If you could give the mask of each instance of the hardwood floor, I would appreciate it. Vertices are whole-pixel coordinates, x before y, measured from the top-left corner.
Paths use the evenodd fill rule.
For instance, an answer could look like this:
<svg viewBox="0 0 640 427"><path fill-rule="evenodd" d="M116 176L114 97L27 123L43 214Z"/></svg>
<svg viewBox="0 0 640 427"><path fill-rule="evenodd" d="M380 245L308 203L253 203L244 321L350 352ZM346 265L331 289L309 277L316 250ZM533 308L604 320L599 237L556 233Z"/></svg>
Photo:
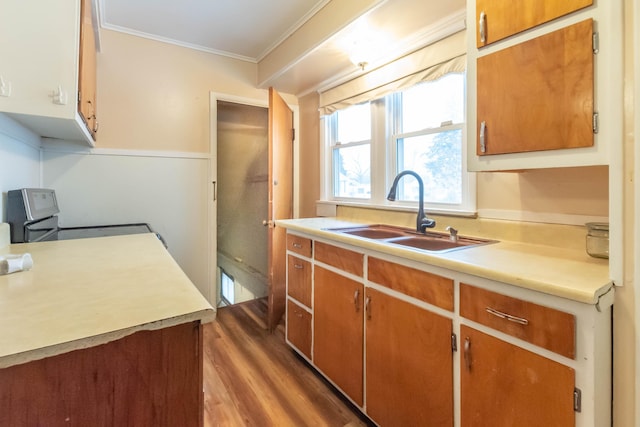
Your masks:
<svg viewBox="0 0 640 427"><path fill-rule="evenodd" d="M268 332L266 323L267 313L266 300L256 300L218 309L217 320L204 326L204 358L205 426L279 426L347 426L351 427L371 425L351 404L343 400L320 375L314 372L284 341L284 326L282 322L273 334Z"/></svg>

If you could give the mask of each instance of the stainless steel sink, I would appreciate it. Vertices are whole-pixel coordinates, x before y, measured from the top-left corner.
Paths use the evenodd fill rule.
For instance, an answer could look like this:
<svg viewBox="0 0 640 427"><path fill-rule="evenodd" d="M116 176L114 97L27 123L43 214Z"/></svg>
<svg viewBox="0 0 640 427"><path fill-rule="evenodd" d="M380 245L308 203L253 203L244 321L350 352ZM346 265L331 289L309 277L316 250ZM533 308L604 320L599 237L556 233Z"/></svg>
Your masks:
<svg viewBox="0 0 640 427"><path fill-rule="evenodd" d="M392 244L425 251L430 252L443 252L473 247L496 242L495 240L484 239L471 237L458 236L454 240L449 233L436 232L430 231L423 234L412 229L380 224L375 225L343 228L331 228L326 230L360 237L363 238L386 242Z"/></svg>

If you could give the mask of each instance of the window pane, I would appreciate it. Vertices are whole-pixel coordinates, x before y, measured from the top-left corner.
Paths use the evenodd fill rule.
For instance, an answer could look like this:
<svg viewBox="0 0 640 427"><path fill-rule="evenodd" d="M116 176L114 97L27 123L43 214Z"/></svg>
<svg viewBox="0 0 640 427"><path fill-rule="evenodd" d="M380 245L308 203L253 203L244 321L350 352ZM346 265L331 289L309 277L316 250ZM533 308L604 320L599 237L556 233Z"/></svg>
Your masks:
<svg viewBox="0 0 640 427"><path fill-rule="evenodd" d="M371 139L371 108L369 103L365 103L352 106L346 109L336 112L337 116L337 141L343 144L351 142L366 141Z"/></svg>
<svg viewBox="0 0 640 427"><path fill-rule="evenodd" d="M445 76L435 81L422 83L402 92L402 132L411 132L424 129L438 127L444 122L461 123L465 120L463 116L464 108L464 75L460 73L452 73Z"/></svg>
<svg viewBox="0 0 640 427"><path fill-rule="evenodd" d="M460 129L407 138L399 139L397 145L398 172L405 170L413 170L421 176L424 182L426 202L437 203L459 204L462 200L462 133ZM402 177L398 187L398 200L409 201L419 201L419 187L417 181L412 176Z"/></svg>
<svg viewBox="0 0 640 427"><path fill-rule="evenodd" d="M370 198L371 194L370 167L370 144L364 144L355 146L340 148L335 148L333 153L334 177L334 197L359 198Z"/></svg>

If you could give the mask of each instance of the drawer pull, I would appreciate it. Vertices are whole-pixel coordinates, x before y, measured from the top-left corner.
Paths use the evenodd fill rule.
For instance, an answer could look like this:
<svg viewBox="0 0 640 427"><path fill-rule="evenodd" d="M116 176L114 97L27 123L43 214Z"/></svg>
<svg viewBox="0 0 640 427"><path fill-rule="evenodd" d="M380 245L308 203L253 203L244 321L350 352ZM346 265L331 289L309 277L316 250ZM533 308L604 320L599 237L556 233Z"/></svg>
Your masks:
<svg viewBox="0 0 640 427"><path fill-rule="evenodd" d="M486 13L483 11L481 11L478 24L479 24L480 41L485 44L487 40L486 17Z"/></svg>
<svg viewBox="0 0 640 427"><path fill-rule="evenodd" d="M490 307L486 307L486 312L493 315L506 320L523 325L528 325L528 321L527 319L511 315L494 309Z"/></svg>
<svg viewBox="0 0 640 427"><path fill-rule="evenodd" d="M368 295L365 301L365 311L368 319L372 318L371 317L371 299Z"/></svg>
<svg viewBox="0 0 640 427"><path fill-rule="evenodd" d="M294 268L297 269L303 269L304 267L303 265L299 264L294 264Z"/></svg>
<svg viewBox="0 0 640 427"><path fill-rule="evenodd" d="M301 249L302 247L303 246L299 243L294 243L292 244L294 248L296 248Z"/></svg>
<svg viewBox="0 0 640 427"><path fill-rule="evenodd" d="M472 362L471 357L471 342L469 337L465 337L464 350L464 354L463 352L464 358L465 366L468 371L472 370L471 369Z"/></svg>

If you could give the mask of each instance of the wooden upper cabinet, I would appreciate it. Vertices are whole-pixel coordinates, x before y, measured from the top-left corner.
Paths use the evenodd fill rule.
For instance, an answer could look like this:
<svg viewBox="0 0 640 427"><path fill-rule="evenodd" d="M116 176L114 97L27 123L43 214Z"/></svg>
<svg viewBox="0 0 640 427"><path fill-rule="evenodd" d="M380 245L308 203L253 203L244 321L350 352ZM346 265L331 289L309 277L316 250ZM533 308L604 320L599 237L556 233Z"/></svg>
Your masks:
<svg viewBox="0 0 640 427"><path fill-rule="evenodd" d="M516 2L509 0L476 0L476 43L479 48L560 17L589 6L593 5L593 0L527 0Z"/></svg>
<svg viewBox="0 0 640 427"><path fill-rule="evenodd" d="M79 54L78 110L93 139L95 140L98 127L96 103L97 84L96 79L96 49L94 31L92 20L91 0L81 0L81 7L80 45Z"/></svg>
<svg viewBox="0 0 640 427"><path fill-rule="evenodd" d="M593 121L594 109L594 56L592 44L593 20L589 19L496 52L477 58L477 156L584 147L591 147L594 143Z"/></svg>

